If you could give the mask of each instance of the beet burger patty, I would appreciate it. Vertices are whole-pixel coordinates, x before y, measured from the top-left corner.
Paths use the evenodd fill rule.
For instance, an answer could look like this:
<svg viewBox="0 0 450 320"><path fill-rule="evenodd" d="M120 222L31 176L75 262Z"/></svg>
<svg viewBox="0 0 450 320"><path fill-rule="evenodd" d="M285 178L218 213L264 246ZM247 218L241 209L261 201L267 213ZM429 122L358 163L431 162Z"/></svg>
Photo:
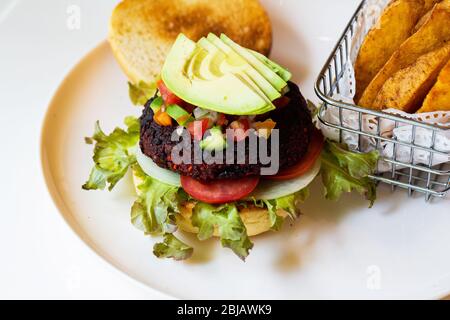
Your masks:
<svg viewBox="0 0 450 320"><path fill-rule="evenodd" d="M172 160L172 150L180 142L172 141L173 132L179 127L175 124L168 126L162 126L154 120L154 112L150 106L154 99L150 99L146 105L140 119L141 127L140 147L143 154L149 157L159 166L176 172L184 176L188 176L201 181L208 181L220 179L236 179L253 175L259 175L260 171L263 166L258 159L258 164L250 164L249 144L246 144L245 164L226 164L224 159L223 164L209 164L205 163L199 164L192 163L186 164L175 164ZM285 104L272 112L259 116L254 119L260 122L270 119L276 123L275 129L279 129L279 151L280 171L296 165L305 156L310 142L313 128L311 117L304 98L300 92L298 86L289 81L289 91L284 98ZM233 122L233 117L229 117L228 123ZM192 141L192 154L195 147ZM268 146L272 143L269 137Z"/></svg>

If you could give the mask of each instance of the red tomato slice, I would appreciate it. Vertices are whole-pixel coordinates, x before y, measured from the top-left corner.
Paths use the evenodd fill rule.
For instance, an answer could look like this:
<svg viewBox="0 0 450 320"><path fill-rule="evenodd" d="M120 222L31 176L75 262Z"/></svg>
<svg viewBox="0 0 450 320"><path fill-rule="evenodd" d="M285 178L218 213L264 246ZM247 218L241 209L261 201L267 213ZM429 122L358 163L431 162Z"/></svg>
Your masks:
<svg viewBox="0 0 450 320"><path fill-rule="evenodd" d="M226 114L220 113L218 115L218 119L216 124L219 126L223 126L227 125L228 121L225 115Z"/></svg>
<svg viewBox="0 0 450 320"><path fill-rule="evenodd" d="M159 90L166 106L168 106L172 104L176 104L185 109L188 113L192 113L195 108L196 107L192 105L187 102L184 101L169 90L164 83L163 80L159 80L157 84Z"/></svg>
<svg viewBox="0 0 450 320"><path fill-rule="evenodd" d="M240 200L251 194L258 185L260 178L258 177L247 177L239 179L225 180L219 180L209 183L204 183L189 177L181 176L181 183L184 190L195 199L210 204L220 204L232 202Z"/></svg>
<svg viewBox="0 0 450 320"><path fill-rule="evenodd" d="M210 125L210 120L208 119L201 119L203 120L199 120L191 122L187 125L187 128L192 137L196 140L200 141L202 140L205 133L206 132Z"/></svg>
<svg viewBox="0 0 450 320"><path fill-rule="evenodd" d="M264 178L271 180L287 180L295 178L300 176L304 174L310 170L315 164L317 160L320 156L324 143L324 138L319 130L314 130L309 146L307 153L298 164L294 166L280 172L275 176L268 176Z"/></svg>
<svg viewBox="0 0 450 320"><path fill-rule="evenodd" d="M159 80L157 85L166 106L168 106L172 104L176 104L182 106L184 102L181 98L178 97L169 90L164 83L163 80Z"/></svg>

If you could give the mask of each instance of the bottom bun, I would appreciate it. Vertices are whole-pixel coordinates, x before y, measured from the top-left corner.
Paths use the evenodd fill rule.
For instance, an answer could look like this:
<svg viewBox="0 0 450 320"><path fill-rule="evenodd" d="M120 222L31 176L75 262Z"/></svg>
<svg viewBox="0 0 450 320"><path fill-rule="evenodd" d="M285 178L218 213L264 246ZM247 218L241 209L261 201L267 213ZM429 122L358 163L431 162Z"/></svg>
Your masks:
<svg viewBox="0 0 450 320"><path fill-rule="evenodd" d="M268 210L254 207L252 208L245 208L240 210L239 212L241 219L246 227L248 236L252 237L270 231L271 225ZM195 207L195 202L189 202L181 207L181 213L176 216L176 223L181 230L185 232L197 234L198 232L198 228L193 226L191 220L193 208ZM139 194L138 186L142 180L133 173L133 179L136 191ZM286 211L280 210L276 213L281 217L287 217L288 215ZM218 230L216 229L213 236L220 237Z"/></svg>

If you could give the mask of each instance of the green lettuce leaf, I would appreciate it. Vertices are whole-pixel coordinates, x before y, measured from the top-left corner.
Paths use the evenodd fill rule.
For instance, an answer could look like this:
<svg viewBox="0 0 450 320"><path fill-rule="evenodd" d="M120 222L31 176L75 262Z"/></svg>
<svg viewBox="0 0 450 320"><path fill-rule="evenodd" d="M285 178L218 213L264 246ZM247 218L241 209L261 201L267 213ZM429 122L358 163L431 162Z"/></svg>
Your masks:
<svg viewBox="0 0 450 320"><path fill-rule="evenodd" d="M246 228L239 215L238 209L235 204L229 204L221 206L215 206L203 203L197 203L193 210L192 224L199 229L198 236L199 240L205 240L211 238L214 234L214 230L217 229L221 239L222 246L229 248L243 260L249 255L249 251L253 248L253 244L248 237Z"/></svg>
<svg viewBox="0 0 450 320"><path fill-rule="evenodd" d="M221 238L221 243L223 247L231 249L238 257L244 261L245 261L254 245L246 234L246 231L244 235L238 240L232 240Z"/></svg>
<svg viewBox="0 0 450 320"><path fill-rule="evenodd" d="M265 200L263 201L268 211L269 217L271 224L271 229L274 231L279 231L283 225L284 221L283 217L277 215L278 208L277 208L275 200Z"/></svg>
<svg viewBox="0 0 450 320"><path fill-rule="evenodd" d="M133 166L133 171L135 175L140 181L137 185L138 193L138 198L133 205L131 211L131 221L134 226L147 234L154 235L162 235L168 233L172 233L176 231L176 227L174 215L179 213L179 205L181 202L179 196L179 187L171 186L160 182L146 175L137 164Z"/></svg>
<svg viewBox="0 0 450 320"><path fill-rule="evenodd" d="M375 172L379 155L377 151L363 154L349 151L345 145L329 141L326 141L322 155L322 166L321 170L322 180L325 187L326 199L335 200L339 199L344 192L351 192L354 190L364 195L370 203L370 207L372 207L376 198L376 185L374 181L368 177Z"/></svg>
<svg viewBox="0 0 450 320"><path fill-rule="evenodd" d="M288 213L291 218L294 219L298 217L299 213L298 205L306 200L309 196L309 189L305 188L297 193L273 200L266 200L262 201L265 205L268 210L270 219L272 226L272 230L276 231L280 230L284 222L284 218L277 215L278 210L283 210Z"/></svg>
<svg viewBox="0 0 450 320"><path fill-rule="evenodd" d="M157 87L156 82L149 84L146 83L142 81L141 81L137 84L133 84L129 82L128 81L129 89L129 96L133 104L139 106L144 106L147 102L148 100L154 96Z"/></svg>
<svg viewBox="0 0 450 320"><path fill-rule="evenodd" d="M111 134L107 135L101 130L98 120L95 127L95 131L93 136L85 139L87 143L91 144L95 142L94 154L93 158L95 165L90 174L88 181L81 187L86 190L90 190L105 189L106 185L109 184L108 190L112 190L119 180L123 178L130 166L136 163L135 150L136 145L139 140L139 133L140 127L139 120L134 117L126 117L125 122L127 130L116 128Z"/></svg>
<svg viewBox="0 0 450 320"><path fill-rule="evenodd" d="M191 257L193 253L193 248L178 239L172 234L169 233L164 235L164 242L155 244L153 250L154 255L159 258L172 258L178 261L187 259Z"/></svg>

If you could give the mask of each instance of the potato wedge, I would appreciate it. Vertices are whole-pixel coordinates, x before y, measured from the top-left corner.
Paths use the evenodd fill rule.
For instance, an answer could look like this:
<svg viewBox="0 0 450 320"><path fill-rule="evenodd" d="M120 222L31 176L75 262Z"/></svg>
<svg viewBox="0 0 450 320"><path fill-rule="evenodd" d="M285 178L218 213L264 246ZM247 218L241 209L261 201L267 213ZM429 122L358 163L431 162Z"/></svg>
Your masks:
<svg viewBox="0 0 450 320"><path fill-rule="evenodd" d="M397 72L390 78L385 83L379 93L373 104L373 108L377 109L394 108L410 113L416 112L420 107L429 91L435 83L440 72L450 58L450 43L440 48L421 56L418 60L408 67Z"/></svg>
<svg viewBox="0 0 450 320"><path fill-rule="evenodd" d="M358 102L359 105L368 108L375 108L373 104L384 84L390 78L397 72L409 66L422 56L430 52L438 49L445 45L450 39L450 0L445 0L435 6L429 18L423 26L414 34L409 38L396 50L392 56L371 82Z"/></svg>
<svg viewBox="0 0 450 320"><path fill-rule="evenodd" d="M431 15L432 10L436 4L442 1L443 0L424 0L425 2L423 10L423 15L420 19L415 27L413 32L415 33L416 32L422 27Z"/></svg>
<svg viewBox="0 0 450 320"><path fill-rule="evenodd" d="M422 15L424 8L424 1L437 1L435 0L393 0L384 11L375 27L367 35L361 47L355 64L356 92L355 100L359 100L364 91L371 81L385 64L394 52L412 33L415 26Z"/></svg>
<svg viewBox="0 0 450 320"><path fill-rule="evenodd" d="M436 83L428 94L423 104L418 113L438 111L450 111L450 59L439 75L438 79Z"/></svg>
<svg viewBox="0 0 450 320"><path fill-rule="evenodd" d="M413 33L417 32L425 23L429 18L431 15L432 10L436 4L442 1L443 0L424 0L425 2L423 10L423 15L415 27Z"/></svg>
<svg viewBox="0 0 450 320"><path fill-rule="evenodd" d="M432 12L432 10L429 10L419 21L416 25L414 29L413 33L416 33L427 21L430 17Z"/></svg>
<svg viewBox="0 0 450 320"><path fill-rule="evenodd" d="M424 0L424 4L423 13L424 14L428 12L438 3L442 1L443 0Z"/></svg>

